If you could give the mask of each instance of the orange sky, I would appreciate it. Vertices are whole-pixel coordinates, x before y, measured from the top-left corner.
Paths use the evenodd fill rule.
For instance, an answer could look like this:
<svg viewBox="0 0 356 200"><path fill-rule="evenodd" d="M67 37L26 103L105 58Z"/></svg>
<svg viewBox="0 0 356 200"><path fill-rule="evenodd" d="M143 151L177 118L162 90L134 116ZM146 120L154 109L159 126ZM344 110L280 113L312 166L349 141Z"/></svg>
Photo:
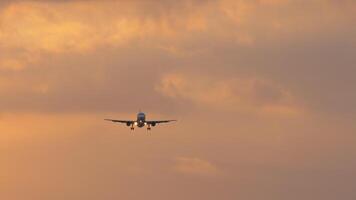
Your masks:
<svg viewBox="0 0 356 200"><path fill-rule="evenodd" d="M34 199L38 200L155 199L207 199L292 200L309 199L318 200L355 199L356 137L356 87L355 69L356 41L356 3L352 0L194 0L171 1L135 0L130 1L30 0L0 1L0 198L8 200ZM135 130L134 134L125 126L105 122L103 118L134 119L139 109L145 111L150 119L177 118L179 123L155 127L149 136L144 128Z"/></svg>

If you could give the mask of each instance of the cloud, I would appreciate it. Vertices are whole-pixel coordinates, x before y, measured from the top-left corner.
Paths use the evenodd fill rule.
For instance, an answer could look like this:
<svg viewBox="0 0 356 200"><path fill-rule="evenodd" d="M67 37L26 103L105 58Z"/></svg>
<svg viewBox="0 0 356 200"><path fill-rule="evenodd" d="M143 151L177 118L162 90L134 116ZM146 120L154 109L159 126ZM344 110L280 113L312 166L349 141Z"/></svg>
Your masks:
<svg viewBox="0 0 356 200"><path fill-rule="evenodd" d="M273 82L259 78L232 78L218 79L207 76L180 74L175 73L164 75L156 86L156 90L162 94L170 98L187 100L191 101L198 106L206 106L223 110L250 112L263 114L284 115L294 115L301 114L302 111L291 92L279 85Z"/></svg>
<svg viewBox="0 0 356 200"><path fill-rule="evenodd" d="M183 157L180 157L176 158L176 163L174 167L174 170L179 173L191 175L193 175L208 176L217 175L219 172L218 168L215 165L208 161L199 158Z"/></svg>
<svg viewBox="0 0 356 200"><path fill-rule="evenodd" d="M205 20L201 17L199 13L195 13L187 8L179 17L175 16L178 11L172 10L173 13L166 13L160 10L161 4L150 3L146 3L138 1L126 2L104 1L99 2L95 1L91 1L83 3L82 1L67 1L59 3L40 1L36 2L32 1L25 1L12 4L5 8L0 14L1 22L1 30L0 39L2 46L10 48L23 48L29 51L44 51L56 53L75 52L86 52L101 46L119 46L127 43L134 39L139 40L147 38L169 38L176 37L181 33L204 29ZM146 5L151 7L159 13L148 12L147 16L142 16L141 12Z"/></svg>
<svg viewBox="0 0 356 200"><path fill-rule="evenodd" d="M312 196L316 199L354 199L355 170L355 115L356 111L355 74L355 0L164 0L72 0L1 0L0 5L0 121L1 176L6 178L0 184L2 199L69 199L208 199L307 199ZM149 119L180 119L178 124L157 127L149 137L145 129L135 130L135 134L128 133L127 127L107 123L102 118L133 119L139 108L146 112ZM195 177L214 177L207 182Z"/></svg>
<svg viewBox="0 0 356 200"><path fill-rule="evenodd" d="M211 105L222 105L213 96L217 94L227 95L223 99L226 108L253 110L268 113L296 113L295 101L302 99L321 110L337 108L349 112L356 97L350 91L355 80L351 75L354 71L352 65L354 57L354 18L353 11L356 4L352 1L292 1L274 0L252 1L238 0L204 1L194 0L156 2L156 1L10 1L0 10L0 68L2 79L14 84L8 84L6 91L12 91L12 96L2 92L6 103L29 104L18 100L18 95L42 105L48 105L43 102L61 102L65 96L73 96L82 105L86 105L81 98L90 94L80 83L94 86L93 96L109 96L102 88L116 87L110 92L119 91L117 98L127 95L136 95L129 92L123 92L129 85L133 91L146 91L150 95L154 94L153 84L163 74L185 65L184 69L188 74L192 71L203 70L209 73L215 73L218 65L220 75L237 74L225 80L211 80L215 83L207 88L201 86L194 90L208 89L206 94L201 93L184 95L178 98ZM283 101L275 103L262 103L255 100L248 104L252 94L243 94L242 101L234 85L264 85L262 90L281 90ZM138 86L132 82L140 82L135 77L127 78L131 73L145 72L147 76L140 75L146 86ZM38 91L47 91L47 99L31 96L34 87ZM238 75L241 71L249 74L248 81ZM343 83L339 81L341 77L348 80ZM333 92L321 88L334 88ZM153 101L161 98L156 95ZM291 72L295 75L288 79ZM196 81L193 85L203 84ZM258 81L251 81L257 76ZM341 101L348 101L347 106ZM43 85L49 89L43 90ZM96 107L91 104L86 107ZM268 97L257 97L264 99Z"/></svg>
<svg viewBox="0 0 356 200"><path fill-rule="evenodd" d="M22 48L31 52L40 51L44 51L56 53L67 52L84 52L89 50L102 43L107 43L112 42L119 43L127 39L128 35L135 27L134 23L127 28L127 20L121 19L110 23L110 28L100 27L100 21L96 23L91 21L90 17L83 15L83 13L90 13L94 10L95 3L82 4L77 2L59 4L35 2L24 2L10 5L1 13L2 25L2 33L1 37L2 45L8 48ZM93 18L96 14L97 19L103 19L103 13L93 12ZM97 6L103 5L99 3ZM105 7L101 6L103 10Z"/></svg>
<svg viewBox="0 0 356 200"><path fill-rule="evenodd" d="M171 1L161 2L137 0L133 1L16 1L3 8L0 12L0 51L20 50L33 57L44 57L46 53L58 54L75 53L83 54L103 48L126 48L131 45L148 46L161 49L178 56L186 55L190 56L194 52L200 52L206 50L206 42L211 41L227 41L242 47L249 47L273 40L307 37L311 34L334 30L340 21L349 21L353 20L349 13L354 4L347 2L337 5L348 12L343 12L335 7L335 2L329 1L316 1L312 3L300 3L304 8L302 16L297 3L291 0L235 1L228 0L212 1L186 0L177 2ZM15 54L4 63L0 63L5 69L21 69L29 64L23 56ZM317 23L321 14L324 23ZM291 11L287 13L278 11L279 9ZM322 5L324 10L316 10ZM188 46L193 41L198 44Z"/></svg>
<svg viewBox="0 0 356 200"><path fill-rule="evenodd" d="M191 33L198 32L205 29L206 24L206 20L201 12L196 12L181 2L182 10L169 9L170 11L165 10L170 4L159 4L152 2L132 1L128 2L124 1L84 1L61 1L57 2L39 1L18 1L12 3L0 10L0 52L12 52L7 55L0 55L0 68L4 70L22 70L26 67L36 64L50 55L67 54L87 54L101 48L125 48L136 45L144 47L146 46L166 51L169 53L182 55L186 54L180 48L175 46L180 43L172 40L183 38Z"/></svg>

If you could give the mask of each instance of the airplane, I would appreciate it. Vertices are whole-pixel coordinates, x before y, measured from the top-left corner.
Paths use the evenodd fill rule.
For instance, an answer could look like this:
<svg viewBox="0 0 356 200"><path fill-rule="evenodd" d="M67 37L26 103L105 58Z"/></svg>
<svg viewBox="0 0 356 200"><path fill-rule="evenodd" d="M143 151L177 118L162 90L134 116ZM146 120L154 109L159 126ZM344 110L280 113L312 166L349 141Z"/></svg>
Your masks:
<svg viewBox="0 0 356 200"><path fill-rule="evenodd" d="M145 126L147 126L147 130L151 130L151 127L153 127L157 125L158 124L162 123L166 123L174 121L178 121L176 120L166 120L150 121L146 121L146 117L145 113L141 112L140 111L137 115L137 120L133 121L127 120L120 120L110 119L106 119L104 120L109 121L117 123L124 123L128 126L131 126L131 130L132 130L136 129L134 127L136 126L140 128L142 128Z"/></svg>

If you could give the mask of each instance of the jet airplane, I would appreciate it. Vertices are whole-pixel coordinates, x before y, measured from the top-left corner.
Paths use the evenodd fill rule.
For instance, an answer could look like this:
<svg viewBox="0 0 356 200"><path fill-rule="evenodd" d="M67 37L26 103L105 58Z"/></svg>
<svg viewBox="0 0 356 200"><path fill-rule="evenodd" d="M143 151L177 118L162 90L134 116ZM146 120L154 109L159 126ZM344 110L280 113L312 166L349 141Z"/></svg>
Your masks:
<svg viewBox="0 0 356 200"><path fill-rule="evenodd" d="M174 121L178 121L176 120L162 120L150 121L146 120L146 116L145 113L141 112L140 111L137 115L137 119L135 120L121 120L109 119L105 119L105 120L117 123L122 123L126 124L126 125L131 127L131 130L134 130L136 126L140 128L142 128L145 126L147 126L147 130L151 130L151 127L153 127L157 125L158 124L162 123L166 123Z"/></svg>

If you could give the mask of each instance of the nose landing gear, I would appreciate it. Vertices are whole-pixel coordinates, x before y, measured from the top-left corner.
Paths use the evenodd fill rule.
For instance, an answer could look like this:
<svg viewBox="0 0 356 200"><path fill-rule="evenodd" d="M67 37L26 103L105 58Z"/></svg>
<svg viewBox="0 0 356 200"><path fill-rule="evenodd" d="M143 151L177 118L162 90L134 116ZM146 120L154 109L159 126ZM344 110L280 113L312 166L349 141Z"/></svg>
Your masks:
<svg viewBox="0 0 356 200"><path fill-rule="evenodd" d="M151 125L149 123L147 129L149 132L151 129Z"/></svg>

